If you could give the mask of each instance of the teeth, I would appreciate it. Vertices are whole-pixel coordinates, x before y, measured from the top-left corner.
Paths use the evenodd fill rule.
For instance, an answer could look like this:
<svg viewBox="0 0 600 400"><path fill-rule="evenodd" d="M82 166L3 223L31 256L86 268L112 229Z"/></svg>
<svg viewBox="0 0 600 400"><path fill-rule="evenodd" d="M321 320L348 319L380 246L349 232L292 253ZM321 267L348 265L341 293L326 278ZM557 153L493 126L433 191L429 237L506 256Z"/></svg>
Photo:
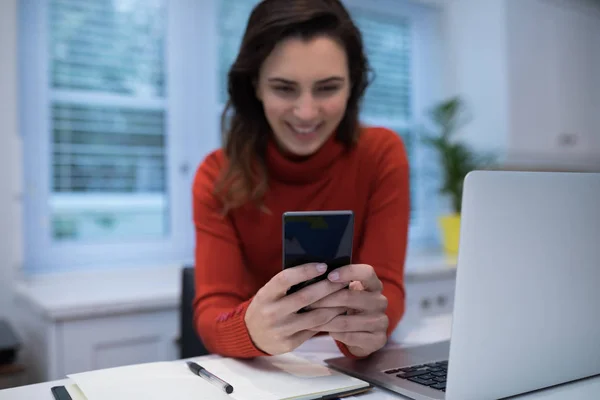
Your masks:
<svg viewBox="0 0 600 400"><path fill-rule="evenodd" d="M313 126L315 127L305 128L300 129L302 128L293 127L294 131L301 134L308 134L313 132L316 130L317 126Z"/></svg>

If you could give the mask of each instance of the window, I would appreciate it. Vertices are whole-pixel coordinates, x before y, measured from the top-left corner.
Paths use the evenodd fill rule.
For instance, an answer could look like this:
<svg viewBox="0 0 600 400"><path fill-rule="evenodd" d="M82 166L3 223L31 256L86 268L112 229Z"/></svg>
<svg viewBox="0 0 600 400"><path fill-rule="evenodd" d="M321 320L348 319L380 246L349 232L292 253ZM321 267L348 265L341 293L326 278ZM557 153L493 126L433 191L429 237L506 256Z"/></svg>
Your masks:
<svg viewBox="0 0 600 400"><path fill-rule="evenodd" d="M411 71L410 67L411 47L410 37L411 33L409 22L406 18L390 16L356 9L351 11L356 24L362 33L365 50L375 77L366 92L363 102L361 118L366 124L383 126L392 129L401 136L405 145L410 165L414 165L414 131L412 125ZM411 202L411 220L416 222L419 210L412 195ZM417 182L415 170L411 168L411 193L415 193Z"/></svg>
<svg viewBox="0 0 600 400"><path fill-rule="evenodd" d="M419 143L418 131L424 108L430 106L441 85L435 85L439 72L434 69L435 51L436 10L426 6L412 4L407 1L385 0L370 2L362 0L346 0L345 3L362 33L366 52L375 76L364 97L361 118L366 124L386 126L401 135L406 147L411 167L411 246L424 247L434 244L436 231L434 213L430 211L434 206L432 194L435 190L435 183L424 170L425 149ZM224 104L226 100L226 84L227 72L237 53L249 15L257 0L221 0L219 4L219 103Z"/></svg>
<svg viewBox="0 0 600 400"><path fill-rule="evenodd" d="M173 74L173 65L182 65L183 53L169 43L180 42L188 26L181 16L186 10L167 0L23 0L19 4L21 83L21 130L24 138L25 200L25 269L31 272L45 272L77 268L172 262L191 258L190 205L185 201L189 196L189 162L184 151L182 120L189 116L189 110L172 105L197 100L182 90L181 80L187 77ZM186 56L192 58L201 51L191 49ZM182 26L171 23L174 16L179 18Z"/></svg>
<svg viewBox="0 0 600 400"><path fill-rule="evenodd" d="M38 273L101 267L141 266L192 262L194 239L191 211L191 184L197 164L220 143L219 117L226 100L226 74L238 50L249 14L258 0L213 0L191 1L147 0L19 0L19 91L20 129L23 139L25 273ZM411 243L421 242L435 235L435 214L429 211L433 206L432 185L422 172L425 156L416 133L425 109L433 104L439 88L435 42L437 25L435 9L402 0L344 0L364 35L367 52L377 77L367 93L361 118L366 122L389 127L403 136L409 153L412 176L412 200Z"/></svg>
<svg viewBox="0 0 600 400"><path fill-rule="evenodd" d="M142 237L160 237L168 234L169 222L166 177L166 95L164 51L166 21L164 1L101 1L86 3L74 0L51 0L49 5L50 87L51 175L50 218L52 239L57 240L86 241L97 240L134 239Z"/></svg>

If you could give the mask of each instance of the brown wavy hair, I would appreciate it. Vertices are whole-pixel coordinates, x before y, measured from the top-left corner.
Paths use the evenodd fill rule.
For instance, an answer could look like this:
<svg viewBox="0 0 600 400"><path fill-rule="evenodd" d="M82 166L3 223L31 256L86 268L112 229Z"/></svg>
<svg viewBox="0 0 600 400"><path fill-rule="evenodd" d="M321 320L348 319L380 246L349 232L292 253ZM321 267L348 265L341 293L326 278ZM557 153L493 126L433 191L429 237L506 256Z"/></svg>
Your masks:
<svg viewBox="0 0 600 400"><path fill-rule="evenodd" d="M344 47L348 60L351 89L344 117L338 126L336 139L348 148L355 144L360 133L359 116L360 101L367 87L370 69L364 51L361 33L352 20L348 12L339 0L263 0L253 10L249 18L238 55L228 72L228 92L229 98L221 117L223 148L228 162L216 185L216 192L224 203L224 212L252 201L262 208L262 200L268 188L268 173L265 160L267 144L271 131L261 103L256 96L255 87L262 64L279 42L290 37L297 37L307 40L320 36L330 36Z"/></svg>

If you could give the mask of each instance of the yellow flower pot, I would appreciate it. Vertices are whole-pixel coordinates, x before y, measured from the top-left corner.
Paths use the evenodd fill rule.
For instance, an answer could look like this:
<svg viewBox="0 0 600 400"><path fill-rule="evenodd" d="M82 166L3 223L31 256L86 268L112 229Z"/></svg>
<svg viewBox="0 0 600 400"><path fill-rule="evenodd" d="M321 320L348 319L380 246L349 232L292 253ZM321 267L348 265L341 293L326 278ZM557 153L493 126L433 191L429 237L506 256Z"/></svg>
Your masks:
<svg viewBox="0 0 600 400"><path fill-rule="evenodd" d="M459 244L460 226L460 214L450 214L439 217L439 224L441 229L442 237L442 242L444 250L447 256L452 257L456 257L458 253Z"/></svg>

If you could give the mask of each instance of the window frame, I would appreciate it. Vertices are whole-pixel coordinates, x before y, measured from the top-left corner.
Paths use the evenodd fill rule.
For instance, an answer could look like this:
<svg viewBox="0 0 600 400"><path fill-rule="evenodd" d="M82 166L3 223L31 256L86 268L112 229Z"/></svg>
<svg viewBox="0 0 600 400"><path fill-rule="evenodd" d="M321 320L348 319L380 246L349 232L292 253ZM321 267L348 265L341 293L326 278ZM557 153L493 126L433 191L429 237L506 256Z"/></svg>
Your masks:
<svg viewBox="0 0 600 400"><path fill-rule="evenodd" d="M166 94L164 107L166 118L166 196L168 207L168 230L163 237L155 239L56 242L51 236L50 210L51 186L51 154L50 109L54 91L50 88L49 27L49 0L21 0L18 9L18 37L20 131L23 139L24 195L23 235L25 247L23 273L28 274L65 272L76 270L174 264L186 264L193 260L194 237L191 210L191 186L195 170L189 166L198 164L201 156L218 146L218 140L202 140L196 132L206 118L206 112L198 113L198 106L202 107L203 84L190 66L197 66L203 62L205 49L201 43L197 46L190 46L189 36L202 37L204 28L193 15L203 16L205 8L196 0L167 1L167 27L165 53ZM115 99L119 96L99 94L98 101ZM56 96L65 96L57 91Z"/></svg>

